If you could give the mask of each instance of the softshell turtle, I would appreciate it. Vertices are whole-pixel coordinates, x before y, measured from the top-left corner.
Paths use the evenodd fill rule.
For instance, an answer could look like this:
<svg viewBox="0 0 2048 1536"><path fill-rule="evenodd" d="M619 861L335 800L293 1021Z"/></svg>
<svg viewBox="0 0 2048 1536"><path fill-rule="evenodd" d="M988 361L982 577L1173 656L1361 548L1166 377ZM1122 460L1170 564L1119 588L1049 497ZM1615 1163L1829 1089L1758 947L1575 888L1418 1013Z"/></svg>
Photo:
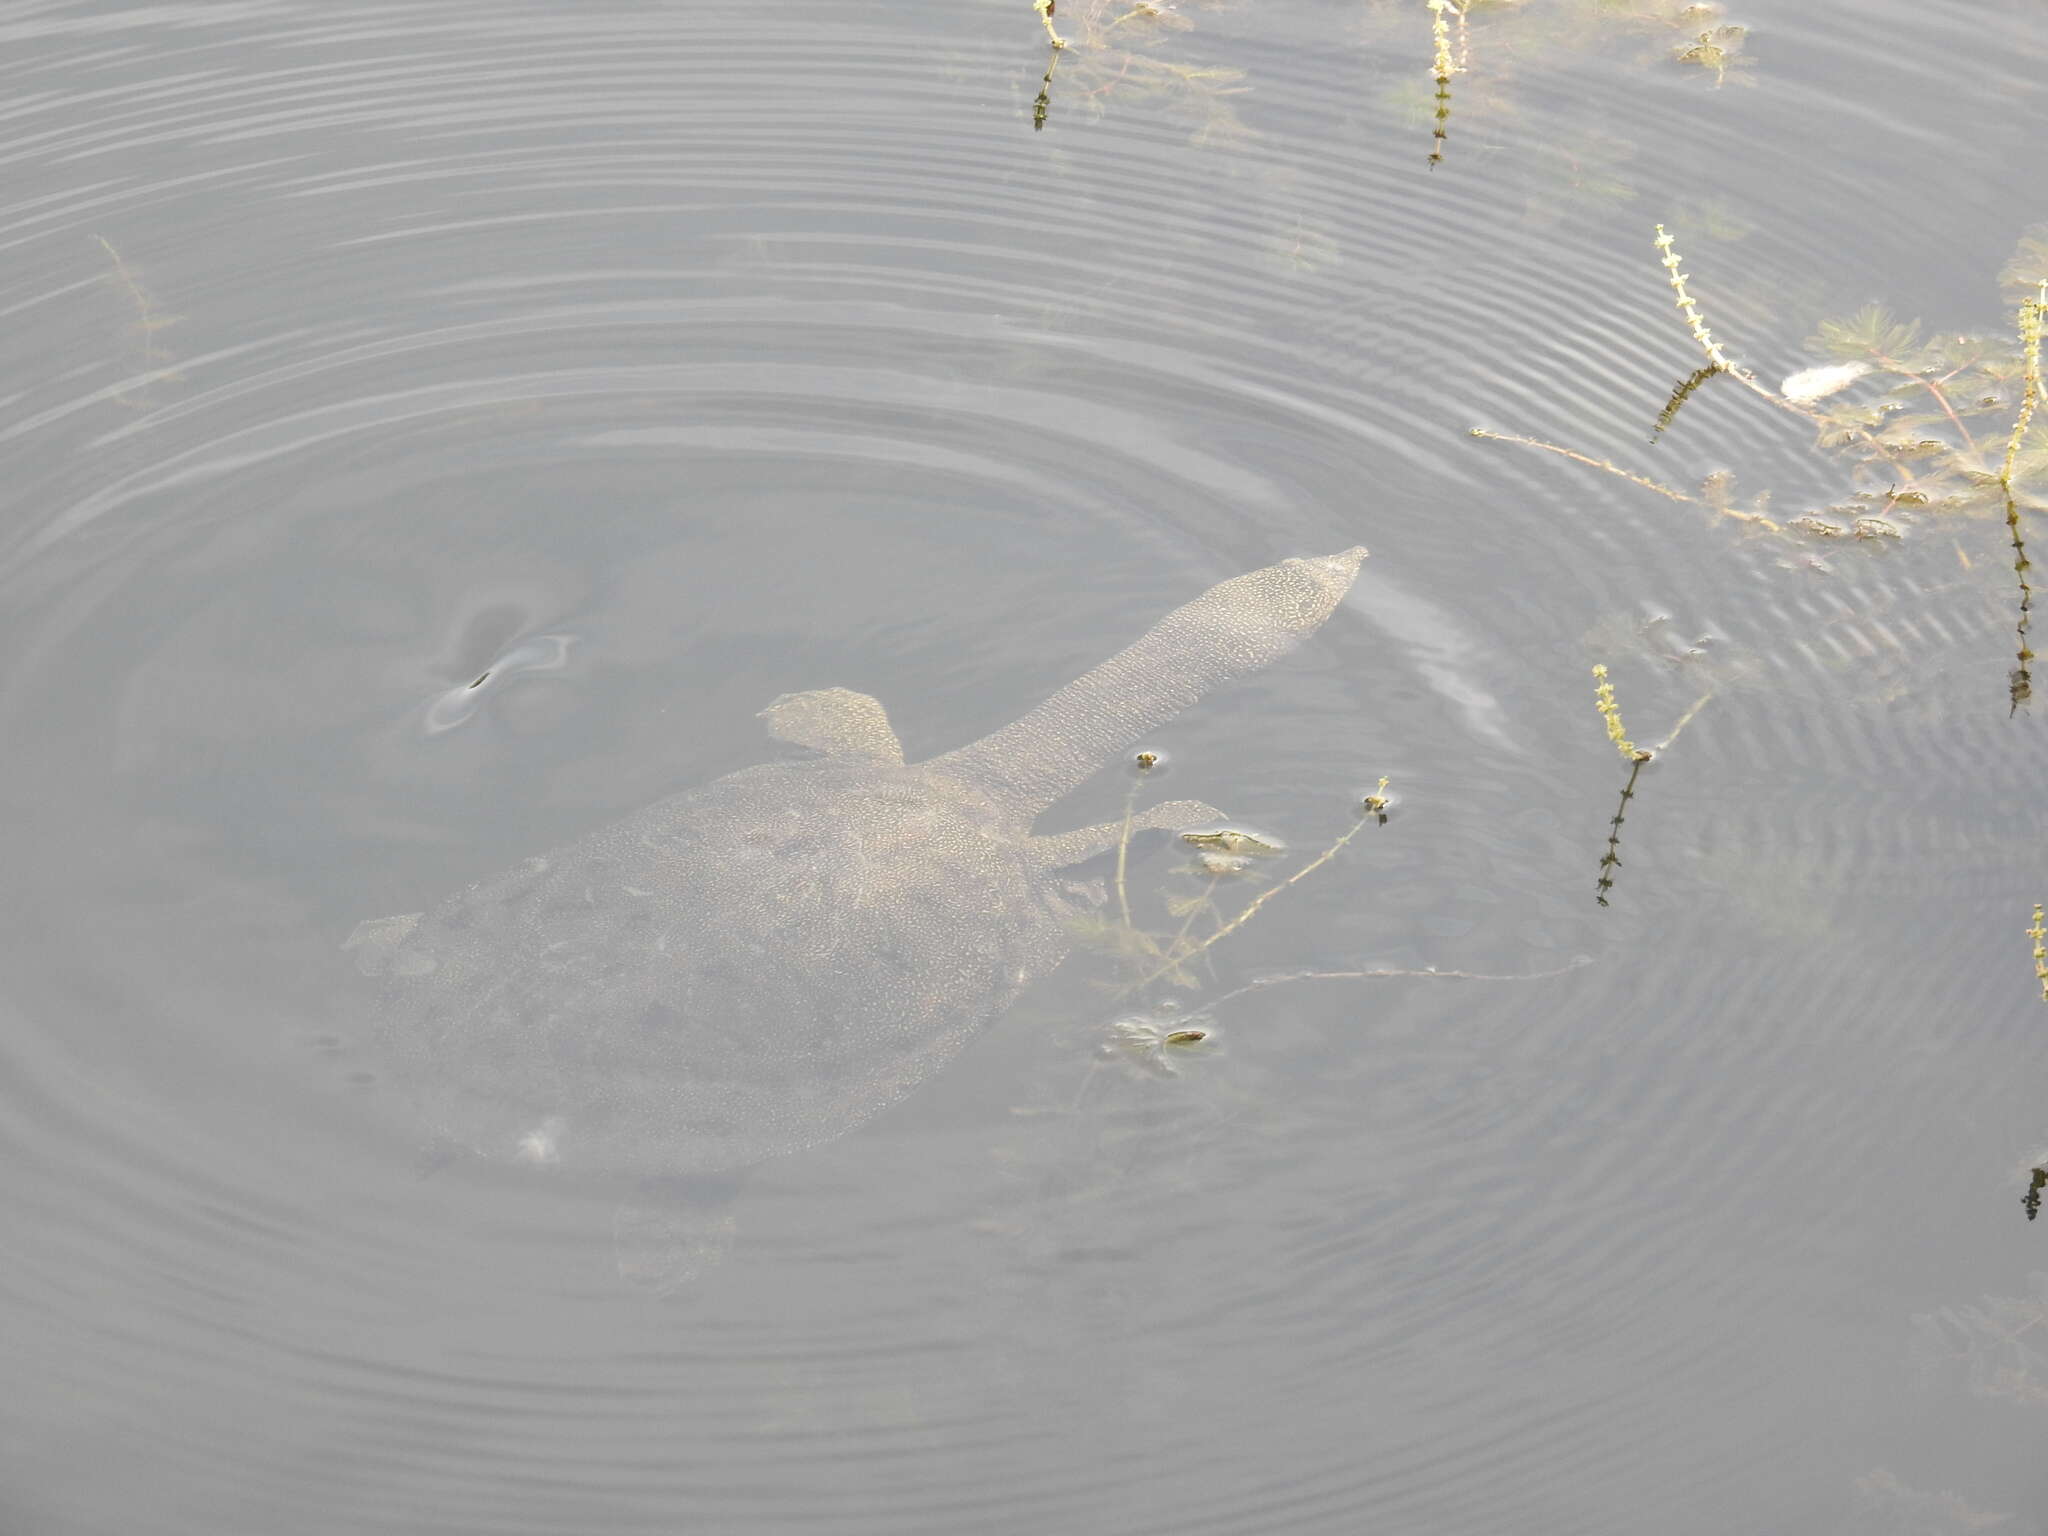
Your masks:
<svg viewBox="0 0 2048 1536"><path fill-rule="evenodd" d="M390 1078L443 1141L484 1157L647 1178L701 1180L842 1136L926 1079L1068 951L1072 905L1058 871L1115 846L1121 822L1039 837L1031 826L1054 801L1212 688L1280 658L1323 623L1350 588L1365 549L1287 560L1216 585L1009 726L939 757L908 765L880 703L840 687L783 695L761 712L772 735L817 755L747 768L648 807L449 897L429 912L363 922L349 940L362 969L384 979L376 1042ZM1222 819L1200 802L1174 801L1138 813L1133 826L1181 831Z"/></svg>

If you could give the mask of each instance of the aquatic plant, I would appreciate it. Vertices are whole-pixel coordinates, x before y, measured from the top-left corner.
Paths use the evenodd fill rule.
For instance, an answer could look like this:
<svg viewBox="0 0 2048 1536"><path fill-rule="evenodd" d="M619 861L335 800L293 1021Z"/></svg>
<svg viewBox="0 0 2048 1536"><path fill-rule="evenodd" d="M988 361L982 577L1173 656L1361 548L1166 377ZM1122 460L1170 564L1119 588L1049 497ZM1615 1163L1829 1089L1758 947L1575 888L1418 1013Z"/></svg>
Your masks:
<svg viewBox="0 0 2048 1536"><path fill-rule="evenodd" d="M1606 848L1600 861L1596 889L1596 902L1603 907L1610 905L1609 894L1615 882L1614 871L1620 868L1619 849L1620 834L1628 804L1634 795L1637 780L1648 755L1633 759L1628 778L1622 789L1610 825Z"/></svg>
<svg viewBox="0 0 2048 1536"><path fill-rule="evenodd" d="M1712 72L1716 87L1724 85L1730 70L1746 63L1744 52L1747 34L1746 27L1729 24L1711 24L1673 49L1672 56L1677 62L1691 64ZM1712 6L1688 5L1680 17L1718 21L1718 13Z"/></svg>
<svg viewBox="0 0 2048 1536"><path fill-rule="evenodd" d="M1427 162L1432 169L1443 160L1450 112L1450 80L1458 67L1453 58L1447 15L1454 11L1458 15L1462 35L1465 24L1465 12L1468 0L1426 0L1431 16L1433 47L1432 71L1435 84L1435 103L1432 148Z"/></svg>
<svg viewBox="0 0 2048 1536"><path fill-rule="evenodd" d="M2025 932L2033 941L2032 955L2035 974L2041 993L2042 1000L2048 1003L2048 923L2044 923L2044 910L2042 904L2035 903L2032 924Z"/></svg>
<svg viewBox="0 0 2048 1536"><path fill-rule="evenodd" d="M1769 492L1757 494L1746 509L1735 504L1729 472L1718 471L1690 493L1601 457L1525 435L1474 427L1471 436L1541 449L1616 476L1672 500L1692 503L1751 525L1767 535L1870 541L1896 539L1918 519L2004 510L2012 533L2021 592L2020 668L2014 690L2022 696L2027 661L2025 620L2031 597L2019 518L2048 466L2048 434L2035 425L2030 401L2038 402L2041 302L2031 296L2022 307L2019 344L1992 335L1927 336L1877 304L1819 324L1808 344L1833 361L1795 372L1774 390L1733 360L1709 327L1669 232L1660 223L1653 239L1685 325L1707 364L1673 389L1651 432L1653 444L1669 430L1681 406L1710 378L1723 373L1771 405L1808 423L1816 447L1843 462L1851 484L1828 504L1781 518L1771 515ZM2022 252L2040 246L2040 265L2048 268L2048 238L2031 234ZM2004 443L2003 462L1987 460L1986 444Z"/></svg>
<svg viewBox="0 0 2048 1536"><path fill-rule="evenodd" d="M1684 404L1700 386L1723 370L1710 363L1704 365L1675 386L1656 422L1652 434L1653 443L1669 427Z"/></svg>
<svg viewBox="0 0 2048 1536"><path fill-rule="evenodd" d="M156 382L179 379L172 354L158 342L158 333L180 322L181 317L158 310L140 280L113 244L103 236L95 235L94 239L105 252L112 266L111 276L125 292L136 311L136 322L142 341L137 367L142 387ZM116 396L125 404L142 405L148 403L139 389L129 389Z"/></svg>
<svg viewBox="0 0 2048 1536"><path fill-rule="evenodd" d="M1133 978L1116 985L1121 998L1160 983L1191 990L1200 983L1190 965L1251 921L1271 900L1327 864L1368 824L1385 825L1391 800L1385 775L1357 807L1354 822L1304 866L1250 898L1236 914L1226 917L1214 901L1221 883L1249 874L1257 862L1280 857L1287 851L1277 842L1241 827L1227 826L1183 833L1180 840L1192 853L1184 872L1203 882L1199 893L1162 898L1167 917L1180 920L1172 931L1150 929L1135 921L1129 891L1129 849L1138 787L1162 762L1159 754L1149 750L1136 754L1117 846L1114 880L1115 919L1099 913L1077 916L1069 925L1077 944L1119 959ZM1203 917L1211 919L1211 930L1198 937L1193 930Z"/></svg>
<svg viewBox="0 0 2048 1536"><path fill-rule="evenodd" d="M1996 1530L2015 1517L2010 1513L1978 1507L1952 1490L1926 1491L1905 1483L1887 1468L1877 1467L1853 1480L1858 1536L1969 1536L1973 1533Z"/></svg>
<svg viewBox="0 0 2048 1536"><path fill-rule="evenodd" d="M1100 117L1112 99L1129 107L1154 107L1193 123L1190 140L1202 144L1217 136L1245 132L1231 98L1245 91L1243 70L1195 63L1165 53L1163 39L1193 26L1179 5L1165 0L1071 0L1056 13L1068 24L1064 33L1054 28L1055 0L1033 0L1054 47L1033 106L1034 129L1042 129L1051 112L1054 78L1064 68L1068 82L1062 89Z"/></svg>
<svg viewBox="0 0 2048 1536"><path fill-rule="evenodd" d="M1659 248L1661 264L1667 269L1669 283L1676 296L1676 305L1684 315L1692 335L1707 356L1712 369L1724 372L1733 371L1733 367L1714 340L1687 288L1688 275L1681 268L1681 260L1675 251L1673 239L1661 223L1656 226L1655 245Z"/></svg>
<svg viewBox="0 0 2048 1536"><path fill-rule="evenodd" d="M1388 74L1378 93L1381 106L1431 130L1430 169L1445 162L1453 77L1465 76L1457 88L1464 133L1483 133L1520 115L1516 88L1523 80L1546 81L1561 57L1636 45L1638 67L1710 79L1716 86L1741 77L1749 62L1744 52L1747 30L1726 20L1718 6L1675 0L1544 0L1351 0L1360 18L1361 40L1372 53L1407 59L1418 53L1417 18L1428 12L1430 49L1428 70L1403 68ZM1530 218L1554 217L1564 204L1627 201L1638 194L1624 168L1635 153L1624 120L1588 119L1576 127L1513 136L1525 168Z"/></svg>
<svg viewBox="0 0 2048 1536"><path fill-rule="evenodd" d="M1544 48L1582 50L1618 39L1643 44L1639 56L1643 62L1677 64L1712 75L1717 86L1749 67L1746 27L1728 21L1721 6L1696 0L1565 0L1533 5L1521 0L1448 0L1456 21L1456 66L1462 73L1476 52L1490 75L1503 76L1519 61ZM1386 24L1406 25L1412 0L1369 0L1362 10ZM1480 33L1476 48L1471 34Z"/></svg>
<svg viewBox="0 0 2048 1536"><path fill-rule="evenodd" d="M2014 488L2014 471L2041 392L2040 349L2044 309L2048 309L2048 278L2038 284L2035 296L2021 303L2018 322L2023 358L2023 395L2008 441L1998 480L2004 496L2007 526L2014 553L2014 568L2018 591L2016 663L2009 680L2010 715L2031 698L2031 662L2034 656L2029 643L2032 589L2021 523L2019 500Z"/></svg>
<svg viewBox="0 0 2048 1536"><path fill-rule="evenodd" d="M1603 718L1609 738L1628 761L1639 763L1651 757L1650 752L1640 750L1628 739L1608 675L1608 670L1604 664L1597 664L1591 669L1596 681L1596 706Z"/></svg>
<svg viewBox="0 0 2048 1536"><path fill-rule="evenodd" d="M1176 1024L1172 1015L1164 1020L1135 1016L1114 1020L1108 1028L1107 1047L1159 1076L1176 1076L1179 1069L1175 1058L1212 1041L1212 1032L1207 1029Z"/></svg>
<svg viewBox="0 0 2048 1536"><path fill-rule="evenodd" d="M1915 1358L1922 1371L1932 1376L1957 1363L1963 1366L1968 1389L1973 1396L2002 1399L2028 1407L2048 1406L2048 1357L2041 1351L2048 1342L2048 1273L2035 1272L2028 1277L2032 1294L2015 1297L1984 1296L1980 1305L1949 1307L1913 1317Z"/></svg>
<svg viewBox="0 0 2048 1536"><path fill-rule="evenodd" d="M1389 778L1383 775L1379 780L1375 789L1362 798L1362 809L1366 814L1374 816L1378 824L1384 826L1387 821L1391 800L1388 794Z"/></svg>
<svg viewBox="0 0 2048 1536"><path fill-rule="evenodd" d="M1095 912L1071 920L1069 927L1077 945L1114 959L1126 970L1129 980L1100 982L1121 1002L1160 984L1188 991L1201 986L1192 964L1241 929L1281 893L1301 883L1336 857L1367 826L1385 826L1397 801L1385 774L1355 803L1353 823L1301 867L1252 896L1235 914L1226 917L1213 900L1221 882L1249 874L1260 860L1280 858L1287 850L1269 839L1234 825L1181 834L1181 842L1193 850L1193 863L1182 872L1205 882L1197 896L1165 896L1161 903L1169 917L1181 919L1175 931L1149 929L1132 918L1127 885L1127 844L1134 813L1128 807L1117 857L1117 917ZM1309 968L1264 974L1205 1000L1191 1011L1172 999L1107 1022L1099 1039L1100 1058L1121 1060L1159 1078L1178 1076L1178 1064L1214 1041L1214 1031L1204 1023L1220 1006L1254 992L1298 982L1396 979L1520 982L1556 978L1593 961L1583 954L1558 967L1526 973L1489 973L1459 969L1380 967ZM1141 779L1161 763L1158 753L1138 753L1131 766ZM1198 919L1207 916L1212 929L1198 938L1193 931ZM1697 712L1696 703L1672 734Z"/></svg>
<svg viewBox="0 0 2048 1536"><path fill-rule="evenodd" d="M1679 718L1665 738L1655 749L1640 748L1630 739L1621 716L1606 665L1597 663L1591 670L1596 682L1596 707L1603 719L1608 737L1631 767L1610 823L1607 844L1600 862L1595 896L1599 905L1609 906L1608 894L1615 883L1613 872L1620 867L1619 850L1620 833L1642 769L1658 753L1668 749L1713 694L1704 694Z"/></svg>

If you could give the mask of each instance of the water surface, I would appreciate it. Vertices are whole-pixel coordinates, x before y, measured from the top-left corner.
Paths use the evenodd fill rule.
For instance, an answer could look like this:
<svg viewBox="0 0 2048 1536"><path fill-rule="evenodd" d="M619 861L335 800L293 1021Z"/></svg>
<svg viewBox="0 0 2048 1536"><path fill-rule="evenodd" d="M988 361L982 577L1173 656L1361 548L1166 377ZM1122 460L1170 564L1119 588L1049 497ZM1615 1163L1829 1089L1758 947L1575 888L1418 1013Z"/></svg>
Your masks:
<svg viewBox="0 0 2048 1536"><path fill-rule="evenodd" d="M1678 6L1474 6L1434 170L1428 12L1419 5L1061 5L1059 64L1025 1L743 7L255 1L204 6L28 3L6 17L0 671L9 872L0 935L0 1217L7 1243L0 1523L20 1532L1413 1532L2040 1531L2041 1243L2019 1200L2043 1153L2042 1005L2022 930L2042 894L2038 717L2008 710L2017 591L1999 518L1897 510L1900 539L1775 532L1469 428L1536 436L1689 493L1721 469L1779 525L1887 481L1725 376L1700 387L1653 446L1658 410L1699 361L1651 240L1666 225L1718 341L1768 385L1815 360L1815 328L1875 300L1939 333L2012 334L2000 269L2038 222L2044 25L2030 4L1759 4L1681 26ZM379 1088L346 935L769 752L753 712L783 690L841 684L883 698L913 760L1001 726L1216 579L1362 541L1374 551L1350 601L1303 650L1162 729L1159 795L1202 797L1289 843L1288 874L1353 825L1358 796L1388 775L1394 810L1221 945L1185 1008L1287 972L1381 970L1546 979L1306 979L1238 994L1169 1075L1106 1049L1116 966L1082 953L919 1094L855 1135L753 1177L731 1259L667 1302L620 1284L604 1197L540 1179L439 1170ZM1593 709L1597 662L1645 746L1708 700L1638 778L1603 907L1595 889L1627 769ZM1131 869L1148 920L1198 888L1156 839ZM1111 770L1055 809L1047 830L1117 815L1129 780ZM1717 24L1749 28L1722 73L1672 55Z"/></svg>

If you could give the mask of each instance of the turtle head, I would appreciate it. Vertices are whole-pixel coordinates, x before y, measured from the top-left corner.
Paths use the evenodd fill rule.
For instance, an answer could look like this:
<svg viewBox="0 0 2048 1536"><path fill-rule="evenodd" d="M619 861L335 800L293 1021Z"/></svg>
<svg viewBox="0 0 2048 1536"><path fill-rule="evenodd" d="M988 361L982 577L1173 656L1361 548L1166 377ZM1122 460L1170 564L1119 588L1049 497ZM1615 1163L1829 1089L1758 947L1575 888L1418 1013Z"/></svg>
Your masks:
<svg viewBox="0 0 2048 1536"><path fill-rule="evenodd" d="M1221 621L1238 644L1257 644L1261 638L1274 647L1274 656L1291 649L1300 638L1320 627L1345 597L1368 551L1361 545L1322 557L1294 557L1218 584L1198 602L1203 615Z"/></svg>
<svg viewBox="0 0 2048 1536"><path fill-rule="evenodd" d="M1137 641L1077 679L1011 725L930 762L932 771L986 787L1014 816L1033 817L1143 734L1170 719L1209 690L1265 666L1292 650L1330 616L1348 591L1367 550L1357 546L1326 557L1293 557L1220 583L1161 619Z"/></svg>

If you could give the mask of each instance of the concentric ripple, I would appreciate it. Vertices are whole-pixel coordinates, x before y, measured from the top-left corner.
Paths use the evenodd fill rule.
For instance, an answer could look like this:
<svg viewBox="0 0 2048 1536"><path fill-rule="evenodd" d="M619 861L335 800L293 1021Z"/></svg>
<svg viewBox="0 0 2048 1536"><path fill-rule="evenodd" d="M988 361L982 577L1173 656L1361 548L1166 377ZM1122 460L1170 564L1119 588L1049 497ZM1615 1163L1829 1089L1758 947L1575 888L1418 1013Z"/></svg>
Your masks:
<svg viewBox="0 0 2048 1536"><path fill-rule="evenodd" d="M1562 31L1537 7L1478 8L1435 170L1423 7L1065 4L1062 60L1025 0L705 8L578 0L49 4L2 17L1 379L0 716L9 828L0 1013L0 1359L23 1390L0 1420L0 1527L43 1533L889 1531L1578 1533L1832 1528L1852 1477L1882 1460L1907 1315L2018 1288L2019 1241L1973 1204L2039 1131L2024 920L2039 892L2038 721L2004 714L2017 586L1995 522L1911 520L1901 541L1806 544L1491 432L1536 438L1690 494L1719 469L1788 512L1844 494L1805 424L1717 377L1650 443L1666 397L1700 363L1651 240L1666 225L1722 344L1766 379L1804 365L1812 327L1875 296L1946 331L2007 325L1994 274L2019 235L2042 127L2038 22L2023 6L1885 5L1852 30L1779 0L1745 15L1748 62L1716 88L1657 23ZM1395 811L1214 948L1205 998L1281 973L1204 1015L1214 1049L1146 1062L1108 1047L1115 962L1083 953L936 1085L864 1133L754 1174L729 1262L665 1305L621 1284L608 1240L618 1191L438 1168L381 1094L342 937L767 751L752 714L783 690L838 684L876 693L915 759L998 727L1219 576L1362 541L1374 551L1350 604L1299 656L1159 732L1172 784L1286 840L1295 872L1354 825L1359 793L1389 775ZM1147 843L1128 872L1141 909L1166 922L1202 887ZM1595 661L1654 761L1632 782L1593 708ZM1131 781L1107 773L1056 811L1060 826L1115 817ZM1906 1427L1931 1468L1968 1461L1935 1405Z"/></svg>

